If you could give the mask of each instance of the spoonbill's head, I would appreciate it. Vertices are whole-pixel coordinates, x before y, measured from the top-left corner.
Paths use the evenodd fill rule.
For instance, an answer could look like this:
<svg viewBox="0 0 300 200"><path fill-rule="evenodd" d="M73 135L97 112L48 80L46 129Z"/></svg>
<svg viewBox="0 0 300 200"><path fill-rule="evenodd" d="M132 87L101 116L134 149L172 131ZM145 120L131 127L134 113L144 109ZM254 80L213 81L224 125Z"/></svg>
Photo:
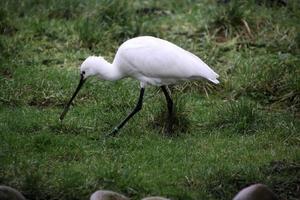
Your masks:
<svg viewBox="0 0 300 200"><path fill-rule="evenodd" d="M65 107L60 117L61 122L62 121L67 113L72 102L88 77L92 76L97 74L97 67L99 72L99 65L101 70L102 63L104 63L104 59L102 57L90 56L81 64L80 71L80 80L78 85L74 93L68 103Z"/></svg>
<svg viewBox="0 0 300 200"><path fill-rule="evenodd" d="M81 65L80 69L80 73L81 77L85 80L87 78L91 76L93 76L97 74L100 75L101 73L101 66L102 66L107 62L101 57L93 56L89 56L89 57L85 59L83 63ZM99 72L100 69L100 74Z"/></svg>
<svg viewBox="0 0 300 200"><path fill-rule="evenodd" d="M90 56L81 64L80 71L80 80L78 85L73 95L66 106L60 117L60 120L64 120L63 119L67 112L73 100L74 99L84 83L88 77L96 75L100 78L106 80L115 80L120 78L120 75L111 64L107 62L104 58L95 56Z"/></svg>

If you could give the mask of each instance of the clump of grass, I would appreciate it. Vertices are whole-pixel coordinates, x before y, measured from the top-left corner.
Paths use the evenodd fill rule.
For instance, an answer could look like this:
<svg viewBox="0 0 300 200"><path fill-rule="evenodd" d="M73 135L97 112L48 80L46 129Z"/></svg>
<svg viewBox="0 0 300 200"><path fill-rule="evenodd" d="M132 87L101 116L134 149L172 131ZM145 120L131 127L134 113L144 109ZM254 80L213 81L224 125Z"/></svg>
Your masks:
<svg viewBox="0 0 300 200"><path fill-rule="evenodd" d="M48 18L53 19L67 19L65 20L75 19L75 17L78 17L82 11L86 6L86 2L84 2L76 0L72 0L60 1L54 0L54 1L50 3L48 10L47 8L48 14Z"/></svg>
<svg viewBox="0 0 300 200"><path fill-rule="evenodd" d="M196 91L205 95L208 97L208 96L222 87L221 85L217 85L208 81L204 80L200 80L202 81L192 81L190 82L188 81L181 84L177 85L174 86L174 90L181 93L185 92Z"/></svg>
<svg viewBox="0 0 300 200"><path fill-rule="evenodd" d="M269 7L278 6L287 6L288 2L287 0L264 0L260 1L262 0L258 1L259 0L255 1L260 5L269 6Z"/></svg>
<svg viewBox="0 0 300 200"><path fill-rule="evenodd" d="M295 74L300 74L299 63L299 59L293 57L289 54L280 54L277 56L268 56L267 59L261 58L260 63L261 67L254 73L254 77L253 79L246 88L246 93L258 100L262 100L266 103L277 104L282 104L299 113L300 107L300 77Z"/></svg>
<svg viewBox="0 0 300 200"><path fill-rule="evenodd" d="M295 113L298 113L300 109L300 81L299 76L295 75L300 73L299 64L299 59L291 53L267 53L258 49L248 54L248 49L246 52L242 52L237 60L235 65L231 71L227 71L227 84L224 88L232 93L235 99L239 96L250 97L254 100L264 105L269 105L275 108L285 108ZM254 55L255 53L255 57L251 57Z"/></svg>
<svg viewBox="0 0 300 200"><path fill-rule="evenodd" d="M300 193L299 186L300 172L299 167L300 169L300 163L296 161L278 160L280 161L273 161L266 165L261 167L261 171L266 175L268 176L268 180L275 193L281 198L279 199L297 199L298 196L299 198ZM289 177L288 179L286 178Z"/></svg>
<svg viewBox="0 0 300 200"><path fill-rule="evenodd" d="M216 113L214 113L213 117L209 125L210 126L215 128L220 129L228 128L239 134L245 134L254 133L260 129L263 119L257 105L249 100L242 99L237 101L231 101L223 104L218 107Z"/></svg>
<svg viewBox="0 0 300 200"><path fill-rule="evenodd" d="M210 28L214 33L220 37L225 37L225 38L234 36L239 35L251 35L251 31L249 26L251 7L251 2L246 2L233 0L226 4L217 6L215 12L216 13L212 16L212 20L210 24Z"/></svg>
<svg viewBox="0 0 300 200"><path fill-rule="evenodd" d="M8 13L6 9L3 7L1 7L0 10L0 34L5 35L13 36L12 35L17 31L17 28L13 25L12 24L9 19L10 18Z"/></svg>
<svg viewBox="0 0 300 200"><path fill-rule="evenodd" d="M120 1L122 2L114 1L110 1L106 0L99 3L100 4L96 4L95 13L88 13L86 17L79 22L76 26L79 35L79 39L83 42L84 46L91 48L101 42L104 42L110 39L116 40L120 43L129 38L140 35L141 20L136 13L132 5L132 1Z"/></svg>
<svg viewBox="0 0 300 200"><path fill-rule="evenodd" d="M43 191L44 189L41 183L43 182L42 179L43 175L38 169L40 164L38 163L26 163L26 165L31 165L29 166L31 167L27 166L27 168L28 168L22 176L24 177L23 188L21 189L27 192L25 194L27 198L31 198L30 197L34 198L34 195L39 196L46 196L42 193L45 191ZM23 166L24 167L25 169L25 166Z"/></svg>
<svg viewBox="0 0 300 200"><path fill-rule="evenodd" d="M140 7L142 8L138 8L136 11L137 14L141 16L152 15L167 15L168 13L168 12L161 8L157 7Z"/></svg>
<svg viewBox="0 0 300 200"><path fill-rule="evenodd" d="M253 174L245 173L244 169L229 173L226 171L220 170L208 178L211 179L210 184L208 184L207 188L215 199L231 199L237 192L246 187L252 184L258 183L262 183L267 185L282 199L296 199L299 194L298 182L300 174L298 169L300 168L299 162L293 161L280 160L278 161L272 161L264 165L257 167L257 171L255 175Z"/></svg>
<svg viewBox="0 0 300 200"><path fill-rule="evenodd" d="M230 173L230 174L223 170L219 170L214 174L209 177L210 181L208 182L211 182L207 185L207 189L214 198L215 199L222 199L222 198L226 199L230 199L240 190L237 188L242 188L247 185L247 183L251 182L255 183L256 182L252 180L244 173L239 171Z"/></svg>
<svg viewBox="0 0 300 200"><path fill-rule="evenodd" d="M100 24L96 21L91 20L89 19L85 19L87 20L83 20L77 23L76 27L79 37L80 41L84 44L82 45L89 48L91 48L95 45L98 44L101 38L102 34L97 28L98 26L100 30Z"/></svg>
<svg viewBox="0 0 300 200"><path fill-rule="evenodd" d="M173 130L175 135L179 135L180 133L184 133L188 132L190 125L190 121L188 118L188 112L189 112L186 108L186 103L183 98L181 98L177 95L175 94L173 98L173 104L174 102L173 109L174 114L173 123ZM168 126L169 116L168 112L167 105L165 98L163 97L160 102L160 106L152 121L150 122L152 127L153 127L159 130L160 132L165 133L167 130Z"/></svg>
<svg viewBox="0 0 300 200"><path fill-rule="evenodd" d="M7 47L5 39L4 41L0 36L0 47L1 51L0 58L0 62L1 62L6 58L4 57L8 56Z"/></svg>

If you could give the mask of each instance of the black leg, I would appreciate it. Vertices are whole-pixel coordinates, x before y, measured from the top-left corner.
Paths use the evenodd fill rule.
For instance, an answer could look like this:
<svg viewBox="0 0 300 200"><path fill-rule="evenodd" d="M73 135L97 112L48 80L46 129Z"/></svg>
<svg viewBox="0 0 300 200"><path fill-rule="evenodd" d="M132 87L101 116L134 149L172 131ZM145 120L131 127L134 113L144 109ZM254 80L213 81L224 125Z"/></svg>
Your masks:
<svg viewBox="0 0 300 200"><path fill-rule="evenodd" d="M169 113L168 119L167 132L168 134L172 133L173 129L172 131L173 125L173 117L174 119L173 112L173 102L167 89L166 86L161 86L161 88L166 98L168 110L168 115Z"/></svg>
<svg viewBox="0 0 300 200"><path fill-rule="evenodd" d="M133 110L119 125L115 127L109 135L115 136L120 129L126 124L126 122L138 112L141 110L143 102L143 98L145 89L143 88L141 88L140 93L140 95L137 103L135 108Z"/></svg>

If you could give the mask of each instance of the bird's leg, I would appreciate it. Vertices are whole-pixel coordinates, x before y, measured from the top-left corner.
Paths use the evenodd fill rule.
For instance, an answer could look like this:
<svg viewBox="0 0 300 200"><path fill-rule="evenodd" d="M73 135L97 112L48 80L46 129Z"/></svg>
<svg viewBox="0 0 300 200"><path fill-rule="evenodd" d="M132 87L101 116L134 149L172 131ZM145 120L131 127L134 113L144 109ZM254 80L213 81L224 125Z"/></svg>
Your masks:
<svg viewBox="0 0 300 200"><path fill-rule="evenodd" d="M115 127L109 135L115 136L118 132L126 123L126 122L138 112L141 110L143 102L143 99L145 88L141 88L139 98L137 103L135 107L132 111L119 125Z"/></svg>
<svg viewBox="0 0 300 200"><path fill-rule="evenodd" d="M168 110L168 118L167 133L169 134L173 132L173 123L174 119L173 112L173 102L168 91L167 86L161 86L161 88L166 98Z"/></svg>

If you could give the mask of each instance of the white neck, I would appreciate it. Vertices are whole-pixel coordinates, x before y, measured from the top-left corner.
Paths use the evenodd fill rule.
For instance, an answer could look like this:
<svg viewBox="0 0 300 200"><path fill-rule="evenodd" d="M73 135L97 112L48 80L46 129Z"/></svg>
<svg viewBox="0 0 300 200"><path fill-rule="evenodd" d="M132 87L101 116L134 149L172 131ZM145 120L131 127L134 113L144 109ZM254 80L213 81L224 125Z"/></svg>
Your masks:
<svg viewBox="0 0 300 200"><path fill-rule="evenodd" d="M95 68L95 70L97 74L101 79L113 81L116 80L123 78L124 76L120 71L119 69L114 63L112 64L103 59Z"/></svg>

